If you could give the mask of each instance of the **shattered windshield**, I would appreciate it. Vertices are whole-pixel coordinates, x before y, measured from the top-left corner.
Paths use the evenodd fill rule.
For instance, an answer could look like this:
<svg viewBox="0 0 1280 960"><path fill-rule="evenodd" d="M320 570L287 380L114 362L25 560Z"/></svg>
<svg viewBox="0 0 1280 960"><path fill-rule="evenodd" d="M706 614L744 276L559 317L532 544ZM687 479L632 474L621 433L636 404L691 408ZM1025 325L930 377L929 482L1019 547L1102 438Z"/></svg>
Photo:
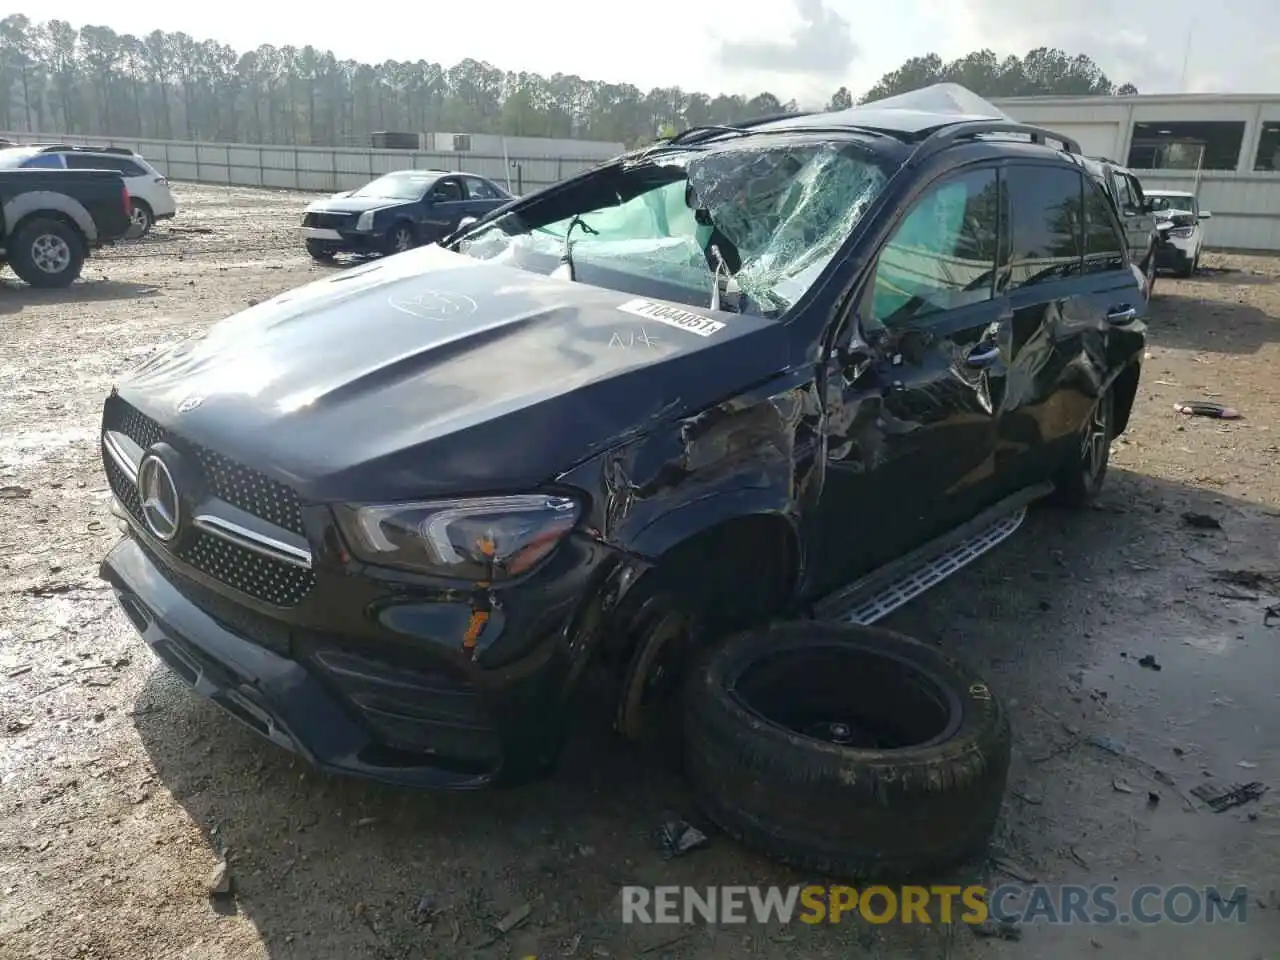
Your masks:
<svg viewBox="0 0 1280 960"><path fill-rule="evenodd" d="M546 273L562 262L568 244L576 280L609 287L620 273L712 297L713 282L741 294L735 308L732 295L719 300L727 308L776 315L793 305L817 279L888 179L878 158L857 140L758 142L754 145L735 143L724 147L665 152L638 162L617 176L617 189L584 191L585 201L556 209L557 220L542 223L536 207L506 215L458 242L459 253Z"/></svg>

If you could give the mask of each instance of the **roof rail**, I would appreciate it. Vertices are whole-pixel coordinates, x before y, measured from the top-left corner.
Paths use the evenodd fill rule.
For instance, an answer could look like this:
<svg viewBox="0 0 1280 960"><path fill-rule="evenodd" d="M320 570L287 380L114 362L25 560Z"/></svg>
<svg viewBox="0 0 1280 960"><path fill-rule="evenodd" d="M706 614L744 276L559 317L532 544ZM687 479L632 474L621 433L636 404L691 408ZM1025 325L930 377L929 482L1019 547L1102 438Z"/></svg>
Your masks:
<svg viewBox="0 0 1280 960"><path fill-rule="evenodd" d="M1064 152L1081 156L1081 150L1077 142L1063 135L1047 129L1014 121L987 120L957 122L934 130L918 144L907 161L908 165L917 166L929 157L963 139L994 133L1012 133L1028 135L1032 143L1044 145L1051 140L1061 143Z"/></svg>
<svg viewBox="0 0 1280 960"><path fill-rule="evenodd" d="M135 152L128 148L112 146L99 146L83 144L49 143L32 144L39 147L42 153L67 151L78 152L107 153L128 156L133 156Z"/></svg>

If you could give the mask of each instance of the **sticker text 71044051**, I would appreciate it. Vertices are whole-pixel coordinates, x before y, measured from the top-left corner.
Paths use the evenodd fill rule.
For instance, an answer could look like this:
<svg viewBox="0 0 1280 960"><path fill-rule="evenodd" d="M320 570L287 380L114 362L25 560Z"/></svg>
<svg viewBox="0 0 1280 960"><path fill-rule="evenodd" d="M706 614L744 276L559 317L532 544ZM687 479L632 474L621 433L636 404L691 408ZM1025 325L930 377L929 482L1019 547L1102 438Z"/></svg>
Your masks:
<svg viewBox="0 0 1280 960"><path fill-rule="evenodd" d="M622 311L671 326L702 337L708 337L723 329L727 324L681 308L643 299L634 299L622 304L617 308Z"/></svg>

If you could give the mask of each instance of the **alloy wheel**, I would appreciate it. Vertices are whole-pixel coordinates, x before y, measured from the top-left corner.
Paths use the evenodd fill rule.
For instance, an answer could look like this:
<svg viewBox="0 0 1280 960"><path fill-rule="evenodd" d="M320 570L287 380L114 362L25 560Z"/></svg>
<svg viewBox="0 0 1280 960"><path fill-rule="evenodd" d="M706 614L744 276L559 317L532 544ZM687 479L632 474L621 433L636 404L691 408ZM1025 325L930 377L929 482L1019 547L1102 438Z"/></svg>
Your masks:
<svg viewBox="0 0 1280 960"><path fill-rule="evenodd" d="M1092 478L1098 475L1105 464L1110 440L1107 405L1107 399L1104 395L1095 405L1085 428L1081 450L1081 457L1086 475Z"/></svg>
<svg viewBox="0 0 1280 960"><path fill-rule="evenodd" d="M31 252L31 259L35 266L43 272L52 275L59 274L68 268L72 259L72 253L66 240L54 234L42 234L33 241Z"/></svg>

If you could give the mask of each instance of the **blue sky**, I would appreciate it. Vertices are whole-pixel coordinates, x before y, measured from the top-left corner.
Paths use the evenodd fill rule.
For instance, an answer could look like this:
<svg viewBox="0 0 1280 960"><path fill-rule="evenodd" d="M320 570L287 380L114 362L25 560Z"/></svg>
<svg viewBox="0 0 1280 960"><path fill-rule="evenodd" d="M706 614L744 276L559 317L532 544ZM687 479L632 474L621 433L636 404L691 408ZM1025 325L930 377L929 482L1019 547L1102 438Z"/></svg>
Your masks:
<svg viewBox="0 0 1280 960"><path fill-rule="evenodd" d="M321 7L232 0L187 5L149 0L105 7L97 0L44 0L27 8L34 19L64 18L74 24L101 23L123 32L144 33L157 28L220 40L242 50L263 43L330 48L340 57L372 61L421 58L450 64L469 56L505 69L576 73L588 79L630 82L642 87L678 85L688 90L753 94L765 90L813 104L843 84L858 94L908 57L933 51L948 59L988 45L1000 53L1019 53L1042 44L1090 54L1116 82L1134 81L1143 92L1204 91L1264 92L1280 90L1280 5L1273 0L1134 0L1121 6L1096 0L980 0L867 2L863 0L695 0L649 0L629 5L582 0L491 0L477 6L397 2ZM1184 85L1183 64L1188 34L1192 39Z"/></svg>

